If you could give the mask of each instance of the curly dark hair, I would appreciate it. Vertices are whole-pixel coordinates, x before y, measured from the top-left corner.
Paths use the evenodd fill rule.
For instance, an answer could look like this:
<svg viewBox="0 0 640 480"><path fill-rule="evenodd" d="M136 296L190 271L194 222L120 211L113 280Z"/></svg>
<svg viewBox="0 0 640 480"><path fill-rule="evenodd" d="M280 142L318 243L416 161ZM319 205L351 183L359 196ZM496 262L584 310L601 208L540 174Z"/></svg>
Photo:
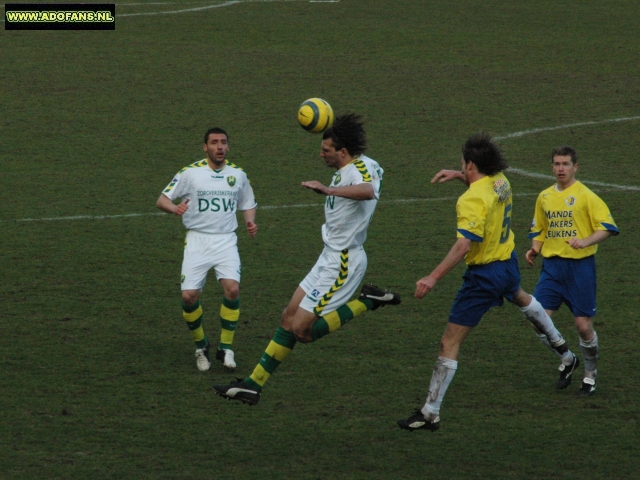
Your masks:
<svg viewBox="0 0 640 480"><path fill-rule="evenodd" d="M462 147L462 154L465 162L473 162L481 174L492 176L508 168L508 165L498 145L493 142L491 135L485 132L479 132L469 138Z"/></svg>
<svg viewBox="0 0 640 480"><path fill-rule="evenodd" d="M363 121L360 115L353 113L338 116L331 127L326 130L323 135L323 140L330 138L336 150L346 149L352 157L357 157L366 151L367 147L367 138L363 126Z"/></svg>

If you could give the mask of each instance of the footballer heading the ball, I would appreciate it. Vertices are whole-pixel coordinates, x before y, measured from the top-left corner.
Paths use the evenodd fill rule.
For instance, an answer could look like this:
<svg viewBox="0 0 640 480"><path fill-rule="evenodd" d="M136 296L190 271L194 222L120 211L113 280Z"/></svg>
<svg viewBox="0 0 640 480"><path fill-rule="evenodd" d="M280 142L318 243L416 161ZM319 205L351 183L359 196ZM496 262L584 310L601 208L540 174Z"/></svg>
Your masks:
<svg viewBox="0 0 640 480"><path fill-rule="evenodd" d="M332 108L329 103L322 99L318 98L310 98L303 102L298 109L298 121L303 129L312 133L319 133L324 132L327 128L331 127L334 121L334 114Z"/></svg>

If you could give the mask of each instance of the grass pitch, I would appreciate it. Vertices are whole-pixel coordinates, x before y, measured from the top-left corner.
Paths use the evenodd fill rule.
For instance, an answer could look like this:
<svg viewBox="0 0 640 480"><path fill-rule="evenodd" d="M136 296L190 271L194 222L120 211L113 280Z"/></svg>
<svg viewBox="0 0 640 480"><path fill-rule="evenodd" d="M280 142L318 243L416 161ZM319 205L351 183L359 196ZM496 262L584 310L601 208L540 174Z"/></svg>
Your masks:
<svg viewBox="0 0 640 480"><path fill-rule="evenodd" d="M0 161L5 181L0 197L1 254L0 317L2 392L0 403L0 476L4 478L283 478L577 478L628 479L637 477L638 444L637 247L639 178L633 153L639 141L640 105L636 2L570 2L386 1L342 0L338 1L142 2L116 5L116 31L0 31ZM321 251L322 198L298 186L304 180L329 181L332 174L318 158L320 139L296 125L299 102L315 96L328 100L338 114L353 110L366 115L371 155L385 168L383 193L367 239L368 281L400 291L404 303L369 313L314 345L299 345L267 384L259 406L252 408L216 398L210 385L232 379L217 362L205 375L195 369L194 348L180 312L179 276L184 232L178 218L156 214L155 201L176 170L202 157L202 134L215 124L230 131L231 158L249 173L260 207L256 240L239 231L243 267L242 312L235 345L239 377L249 374L275 331L282 309ZM537 193L553 182L531 174L550 174L550 151L559 144L572 144L580 154L580 176L607 202L622 233L600 247L597 330L601 341L598 392L588 400L576 397L577 384L562 392L554 391L557 361L541 346L517 308L508 305L490 312L464 344L457 373L443 404L440 432L401 432L394 423L423 403L448 311L464 269L459 265L423 302L412 298L415 281L436 266L455 240L455 200L462 191L461 184L430 185L429 180L441 167L458 168L461 142L480 128L496 134L512 166L526 173L507 173L515 190L513 223L525 290L533 291L539 270L525 266L526 236ZM203 292L206 333L215 340L221 291L211 279ZM574 350L579 349L572 319L564 308L555 320Z"/></svg>

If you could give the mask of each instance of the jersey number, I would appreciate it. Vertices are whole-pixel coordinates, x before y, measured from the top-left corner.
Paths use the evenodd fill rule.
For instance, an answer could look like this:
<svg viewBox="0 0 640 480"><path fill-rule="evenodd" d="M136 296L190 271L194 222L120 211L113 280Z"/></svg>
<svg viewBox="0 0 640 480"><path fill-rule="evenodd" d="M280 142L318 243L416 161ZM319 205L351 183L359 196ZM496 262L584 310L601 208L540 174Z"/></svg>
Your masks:
<svg viewBox="0 0 640 480"><path fill-rule="evenodd" d="M502 233L500 238L499 243L502 244L508 241L510 233L511 227L511 215L512 205L510 204L505 207L503 222L502 227Z"/></svg>

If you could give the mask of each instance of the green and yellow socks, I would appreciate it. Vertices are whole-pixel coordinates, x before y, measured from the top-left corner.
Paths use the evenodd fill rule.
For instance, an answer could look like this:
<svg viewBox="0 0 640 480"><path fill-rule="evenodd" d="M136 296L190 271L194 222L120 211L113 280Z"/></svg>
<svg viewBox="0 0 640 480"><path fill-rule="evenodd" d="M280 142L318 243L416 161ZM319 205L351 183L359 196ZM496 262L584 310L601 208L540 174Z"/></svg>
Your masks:
<svg viewBox="0 0 640 480"><path fill-rule="evenodd" d="M357 299L351 301L335 310L319 318L313 325L312 330L313 342L338 329L357 316L373 308L373 301L366 299L362 301Z"/></svg>
<svg viewBox="0 0 640 480"><path fill-rule="evenodd" d="M219 350L230 349L233 342L235 332L240 313L240 299L230 300L223 296L220 312L221 332L220 337Z"/></svg>
<svg viewBox="0 0 640 480"><path fill-rule="evenodd" d="M240 300L230 300L223 296L220 312L220 320L221 326L220 341L218 349L230 349L233 342L235 332L240 313ZM183 313L183 317L187 324L197 348L198 349L206 348L209 343L206 337L202 326L203 310L199 300L194 305L188 306L182 303Z"/></svg>
<svg viewBox="0 0 640 480"><path fill-rule="evenodd" d="M183 312L183 316L191 333L193 339L196 344L197 349L203 349L207 347L208 341L204 333L202 326L202 317L203 311L199 300L191 306L188 306L182 303Z"/></svg>
<svg viewBox="0 0 640 480"><path fill-rule="evenodd" d="M294 334L278 327L277 331L251 375L243 381L246 385L256 390L260 391L268 379L276 369L289 355L297 342ZM366 299L362 301L355 299L322 317L317 319L312 328L313 342L336 330L357 316L374 307L373 302Z"/></svg>
<svg viewBox="0 0 640 480"><path fill-rule="evenodd" d="M258 364L250 376L244 382L258 391L260 391L267 380L284 359L288 357L297 342L293 333L286 331L282 327L278 327L277 331L267 347Z"/></svg>

